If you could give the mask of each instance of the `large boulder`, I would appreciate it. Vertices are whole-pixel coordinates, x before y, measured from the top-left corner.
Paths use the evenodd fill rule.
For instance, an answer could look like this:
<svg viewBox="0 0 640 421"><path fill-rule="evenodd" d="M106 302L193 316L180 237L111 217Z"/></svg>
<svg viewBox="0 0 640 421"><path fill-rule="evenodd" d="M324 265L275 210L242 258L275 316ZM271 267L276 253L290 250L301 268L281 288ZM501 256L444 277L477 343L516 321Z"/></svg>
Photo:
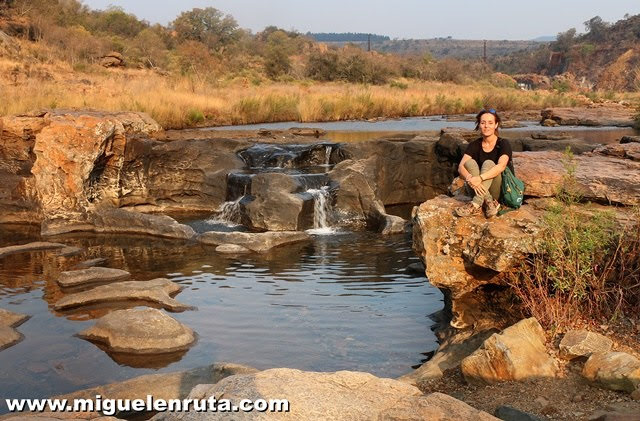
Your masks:
<svg viewBox="0 0 640 421"><path fill-rule="evenodd" d="M114 311L97 320L95 325L77 334L82 338L104 344L112 352L135 354L159 354L187 350L195 341L195 334L191 329L159 310L151 308L131 309Z"/></svg>
<svg viewBox="0 0 640 421"><path fill-rule="evenodd" d="M634 356L623 352L605 352L603 353L595 353L590 356L583 368L582 375L589 380L607 389L625 391L631 393L640 387L640 360Z"/></svg>
<svg viewBox="0 0 640 421"><path fill-rule="evenodd" d="M393 419L400 420L496 420L493 416L473 408L449 396L437 393L425 396L415 387L395 380L379 378L367 373L343 371L332 373L305 372L293 369L279 368L251 374L230 376L211 386L195 388L190 395L191 398L207 399L212 396L229 400L235 405L243 399L257 400L286 399L289 404L289 412L247 412L165 413L156 415L153 420L158 421L179 419L184 421L207 420L314 420L318 419L347 420Z"/></svg>
<svg viewBox="0 0 640 421"><path fill-rule="evenodd" d="M294 231L299 229L299 223L304 203L303 199L294 193L301 188L290 175L279 173L262 173L254 176L251 182L251 194L254 199L244 206L245 213L249 221L250 227L256 230L277 231Z"/></svg>
<svg viewBox="0 0 640 421"><path fill-rule="evenodd" d="M593 153L574 156L573 160L570 164L575 166L575 174L576 188L585 200L589 200L609 204L635 205L640 204L640 162ZM563 184L567 172L565 156L559 152L525 152L514 153L513 157L517 176L526 184L525 195L537 197L552 197L556 195Z"/></svg>
<svg viewBox="0 0 640 421"><path fill-rule="evenodd" d="M557 365L554 359L547 354L545 343L545 332L535 318L525 319L506 329L501 334L494 334L487 339L480 348L461 362L461 370L466 380L471 383L493 383L503 381L522 380L546 377L555 377L557 370Z"/></svg>
<svg viewBox="0 0 640 421"><path fill-rule="evenodd" d="M481 216L462 218L454 216L453 211L464 203L461 197L453 198L442 195L425 202L413 210L413 247L425 264L427 277L433 285L445 290L452 300L453 326L463 327L478 323L477 317L491 313L491 306L484 306L479 298L468 297L469 301L461 299L486 284L503 285L503 280L499 273L507 270L519 262L523 255L535 251L535 244L541 233L540 220L541 212L526 205L516 211L510 212L500 217L488 220Z"/></svg>
<svg viewBox="0 0 640 421"><path fill-rule="evenodd" d="M633 109L618 105L610 104L605 105L596 105L588 107L560 108L550 108L546 109L541 112L542 120L550 119L561 125L607 126L633 127L635 123L634 119L635 113Z"/></svg>

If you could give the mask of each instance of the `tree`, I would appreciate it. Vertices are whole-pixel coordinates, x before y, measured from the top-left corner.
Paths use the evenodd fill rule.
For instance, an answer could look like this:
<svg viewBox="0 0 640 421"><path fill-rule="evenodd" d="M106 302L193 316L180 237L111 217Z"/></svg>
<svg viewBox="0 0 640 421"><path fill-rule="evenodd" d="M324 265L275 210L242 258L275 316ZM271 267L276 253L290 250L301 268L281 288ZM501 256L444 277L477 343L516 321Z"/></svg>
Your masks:
<svg viewBox="0 0 640 421"><path fill-rule="evenodd" d="M210 7L203 9L195 8L190 11L184 12L173 21L171 25L179 38L182 40L188 40L197 41L202 43L212 50L223 51L224 47L237 41L240 36L240 32L237 23L233 17L229 15L225 15L217 9Z"/></svg>
<svg viewBox="0 0 640 421"><path fill-rule="evenodd" d="M605 37L607 28L611 25L603 20L600 16L595 16L589 20L584 22L584 24L590 38L597 41L602 41Z"/></svg>
<svg viewBox="0 0 640 421"><path fill-rule="evenodd" d="M556 40L553 45L554 52L555 51L567 53L575 42L576 28L572 28L564 32L558 33Z"/></svg>

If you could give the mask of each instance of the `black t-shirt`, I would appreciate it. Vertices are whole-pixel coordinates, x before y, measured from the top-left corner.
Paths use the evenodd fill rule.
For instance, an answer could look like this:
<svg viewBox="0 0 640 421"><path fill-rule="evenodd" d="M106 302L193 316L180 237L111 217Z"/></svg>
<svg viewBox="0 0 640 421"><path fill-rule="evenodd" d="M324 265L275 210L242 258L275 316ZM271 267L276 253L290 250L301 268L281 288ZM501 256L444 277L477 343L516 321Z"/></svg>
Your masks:
<svg viewBox="0 0 640 421"><path fill-rule="evenodd" d="M506 155L510 158L507 165L514 174L515 173L512 161L512 149L508 140L499 137L493 150L489 152L485 152L482 147L482 137L469 143L465 152L465 153L473 158L478 164L480 169L485 160L490 160L497 164L501 155Z"/></svg>

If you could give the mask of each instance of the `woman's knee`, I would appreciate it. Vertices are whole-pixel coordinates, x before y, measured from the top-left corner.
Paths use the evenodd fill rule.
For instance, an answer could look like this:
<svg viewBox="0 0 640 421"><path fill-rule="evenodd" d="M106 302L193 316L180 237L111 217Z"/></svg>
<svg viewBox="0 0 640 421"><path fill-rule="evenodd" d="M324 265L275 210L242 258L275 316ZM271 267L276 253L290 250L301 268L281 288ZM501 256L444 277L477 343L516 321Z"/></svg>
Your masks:
<svg viewBox="0 0 640 421"><path fill-rule="evenodd" d="M467 171L471 171L473 169L479 169L478 163L473 159L468 159L464 164L465 169L467 169Z"/></svg>
<svg viewBox="0 0 640 421"><path fill-rule="evenodd" d="M482 169L481 167L482 172L484 172L496 166L496 165L497 164L490 160L485 160L482 165Z"/></svg>

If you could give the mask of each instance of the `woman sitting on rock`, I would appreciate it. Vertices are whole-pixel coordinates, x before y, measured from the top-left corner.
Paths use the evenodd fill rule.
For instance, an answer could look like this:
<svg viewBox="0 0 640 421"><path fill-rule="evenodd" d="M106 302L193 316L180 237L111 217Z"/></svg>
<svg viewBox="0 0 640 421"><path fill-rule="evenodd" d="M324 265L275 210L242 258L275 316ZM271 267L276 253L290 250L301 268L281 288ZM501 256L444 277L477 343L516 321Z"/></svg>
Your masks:
<svg viewBox="0 0 640 421"><path fill-rule="evenodd" d="M482 214L483 204L486 218L491 218L497 214L500 206L498 200L500 196L502 180L502 173L508 165L513 172L512 155L512 150L508 140L498 137L498 131L501 120L495 109L483 110L476 115L476 130L480 130L482 137L474 141L470 142L459 165L458 170L460 177L466 181L465 186L468 193L473 196L472 201L456 209L454 213L460 217Z"/></svg>

